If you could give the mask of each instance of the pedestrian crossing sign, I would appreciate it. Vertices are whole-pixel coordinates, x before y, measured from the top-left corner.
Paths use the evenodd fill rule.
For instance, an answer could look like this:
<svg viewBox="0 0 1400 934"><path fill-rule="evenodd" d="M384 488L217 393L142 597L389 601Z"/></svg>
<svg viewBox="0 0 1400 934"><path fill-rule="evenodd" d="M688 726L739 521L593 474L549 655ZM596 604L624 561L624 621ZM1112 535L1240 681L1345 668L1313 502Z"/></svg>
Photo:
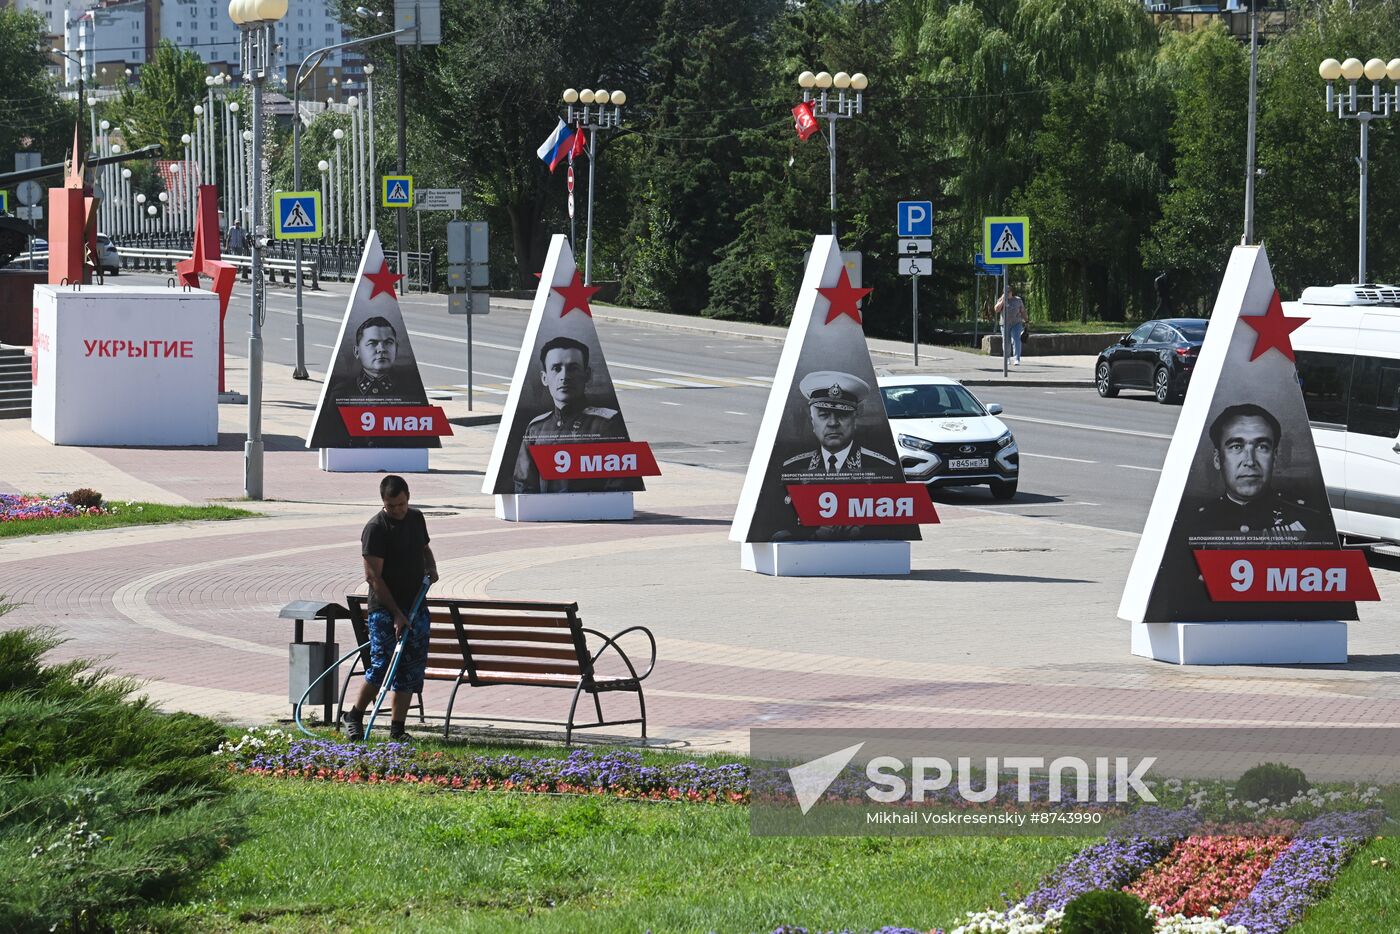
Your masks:
<svg viewBox="0 0 1400 934"><path fill-rule="evenodd" d="M1006 217L984 217L983 262L989 265L1025 264L1030 262L1029 235L1029 218L1025 216Z"/></svg>
<svg viewBox="0 0 1400 934"><path fill-rule="evenodd" d="M411 208L413 204L413 178L409 175L387 175L382 177L382 206L389 208Z"/></svg>
<svg viewBox="0 0 1400 934"><path fill-rule="evenodd" d="M273 192L274 238L279 239L320 239L323 234L320 192Z"/></svg>

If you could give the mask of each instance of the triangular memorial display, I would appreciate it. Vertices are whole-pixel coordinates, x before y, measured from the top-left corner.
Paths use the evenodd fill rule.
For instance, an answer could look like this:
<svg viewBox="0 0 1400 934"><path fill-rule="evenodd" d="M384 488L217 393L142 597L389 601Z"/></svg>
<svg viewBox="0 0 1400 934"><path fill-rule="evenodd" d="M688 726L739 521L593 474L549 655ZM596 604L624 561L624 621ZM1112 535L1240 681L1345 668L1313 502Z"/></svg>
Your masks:
<svg viewBox="0 0 1400 934"><path fill-rule="evenodd" d="M746 545L817 542L836 543L905 542L920 539L918 523L937 521L926 487L906 483L866 342L859 303L870 290L852 286L835 237L816 236L730 532L730 539Z"/></svg>
<svg viewBox="0 0 1400 934"><path fill-rule="evenodd" d="M1288 334L1307 319L1285 317L1263 246L1235 247L1218 296L1121 601L1119 616L1135 624L1336 621L1357 619L1356 600L1377 599L1374 582L1361 552L1340 549Z"/></svg>
<svg viewBox="0 0 1400 934"><path fill-rule="evenodd" d="M588 302L598 288L584 285L566 237L557 234L551 241L481 491L501 497L581 493L628 493L644 490L643 477L660 474L648 444L630 439ZM577 518L615 517L577 514ZM556 513L553 518L569 518L568 514Z"/></svg>
<svg viewBox="0 0 1400 934"><path fill-rule="evenodd" d="M429 405L407 328L401 314L395 286L403 277L390 271L377 232L370 232L348 300L306 444L308 448L339 449L374 448L426 448L442 446L438 436L452 434L442 408Z"/></svg>

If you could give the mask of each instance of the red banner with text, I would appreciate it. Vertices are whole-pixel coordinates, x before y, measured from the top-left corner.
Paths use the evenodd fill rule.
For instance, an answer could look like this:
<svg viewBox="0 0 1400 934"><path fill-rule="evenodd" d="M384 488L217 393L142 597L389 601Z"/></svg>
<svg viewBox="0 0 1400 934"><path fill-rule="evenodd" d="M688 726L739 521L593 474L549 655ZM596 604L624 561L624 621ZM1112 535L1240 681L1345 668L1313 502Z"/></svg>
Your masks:
<svg viewBox="0 0 1400 934"><path fill-rule="evenodd" d="M436 406L339 406L339 412L351 437L374 437L397 438L441 436L451 436L453 432L443 409Z"/></svg>
<svg viewBox="0 0 1400 934"><path fill-rule="evenodd" d="M1312 549L1219 550L1198 549L1193 551L1211 599L1216 602L1294 602L1376 601L1380 598L1364 554L1359 550Z"/></svg>
<svg viewBox="0 0 1400 934"><path fill-rule="evenodd" d="M543 480L560 480L659 476L661 472L648 444L644 442L599 442L567 445L530 445L529 450Z"/></svg>
<svg viewBox="0 0 1400 934"><path fill-rule="evenodd" d="M790 484L785 487L802 526L846 526L935 524L939 521L927 488L921 484L907 483L850 483L846 484Z"/></svg>

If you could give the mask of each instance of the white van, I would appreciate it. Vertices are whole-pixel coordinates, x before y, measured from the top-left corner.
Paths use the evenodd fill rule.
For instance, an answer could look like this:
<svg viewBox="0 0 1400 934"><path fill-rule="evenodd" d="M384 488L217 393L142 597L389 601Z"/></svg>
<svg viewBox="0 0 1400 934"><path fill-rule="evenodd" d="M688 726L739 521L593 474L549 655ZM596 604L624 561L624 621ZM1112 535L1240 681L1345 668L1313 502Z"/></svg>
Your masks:
<svg viewBox="0 0 1400 934"><path fill-rule="evenodd" d="M1338 531L1346 538L1400 543L1400 286L1340 285L1305 289L1300 301L1283 303L1285 314L1310 319L1292 334L1299 378Z"/></svg>

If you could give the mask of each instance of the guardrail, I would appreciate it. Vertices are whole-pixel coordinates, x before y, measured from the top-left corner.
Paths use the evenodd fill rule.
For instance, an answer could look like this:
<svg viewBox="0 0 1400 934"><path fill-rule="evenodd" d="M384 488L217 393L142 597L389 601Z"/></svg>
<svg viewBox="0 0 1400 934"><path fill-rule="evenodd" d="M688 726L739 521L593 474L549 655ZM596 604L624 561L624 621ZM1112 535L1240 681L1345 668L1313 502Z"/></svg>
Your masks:
<svg viewBox="0 0 1400 934"><path fill-rule="evenodd" d="M184 251L126 247L119 249L123 269L135 269L172 271L178 262L189 259L191 254ZM275 281L277 274L281 273L283 284L292 284L297 268L296 260L289 259L263 258L262 264L267 273L269 281ZM319 272L315 261L303 260L302 265L302 276L310 289L319 291ZM245 281L251 276L251 257L234 254L223 254L221 260L242 270Z"/></svg>

